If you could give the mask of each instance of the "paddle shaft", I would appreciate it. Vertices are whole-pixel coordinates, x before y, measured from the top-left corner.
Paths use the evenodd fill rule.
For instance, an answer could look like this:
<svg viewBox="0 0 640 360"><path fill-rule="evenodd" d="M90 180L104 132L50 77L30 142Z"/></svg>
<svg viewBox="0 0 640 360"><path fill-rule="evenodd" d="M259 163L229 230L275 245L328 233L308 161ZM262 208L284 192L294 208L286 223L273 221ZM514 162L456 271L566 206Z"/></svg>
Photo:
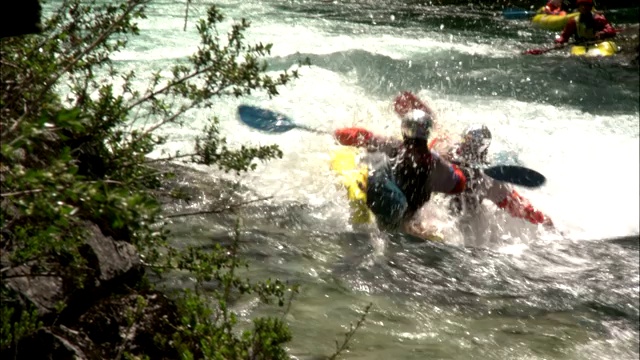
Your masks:
<svg viewBox="0 0 640 360"><path fill-rule="evenodd" d="M491 167L482 170L483 173L493 179L515 185L531 188L536 188L542 186L546 181L545 177L541 174L531 169L517 165L499 165ZM299 126L299 129L319 134L324 134L333 136L332 132L315 129L304 126Z"/></svg>
<svg viewBox="0 0 640 360"><path fill-rule="evenodd" d="M333 136L333 132L314 128L294 123L291 119L282 114L269 110L247 105L239 105L238 110L241 121L253 128L262 131L270 133L283 133L295 129L311 132L316 134L329 135ZM485 174L497 180L527 187L537 187L542 185L545 181L544 176L530 169L514 165L501 165L483 170ZM432 110L416 96L406 91L401 97L396 98L395 111L400 115L417 108L424 109L425 112L432 113Z"/></svg>
<svg viewBox="0 0 640 360"><path fill-rule="evenodd" d="M333 135L333 132L331 131L323 130L310 127L304 125L296 124L295 123L295 128L299 129L300 130L307 131L313 133L325 135Z"/></svg>

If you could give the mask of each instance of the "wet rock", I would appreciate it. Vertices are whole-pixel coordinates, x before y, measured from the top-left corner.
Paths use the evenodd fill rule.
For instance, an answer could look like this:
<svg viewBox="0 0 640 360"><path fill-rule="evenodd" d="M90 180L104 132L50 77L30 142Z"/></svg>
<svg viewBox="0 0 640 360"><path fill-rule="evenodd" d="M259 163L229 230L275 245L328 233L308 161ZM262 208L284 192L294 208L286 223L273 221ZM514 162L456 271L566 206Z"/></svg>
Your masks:
<svg viewBox="0 0 640 360"><path fill-rule="evenodd" d="M25 359L39 359L82 360L89 359L82 349L79 347L75 341L71 341L63 336L53 333L51 329L42 329L33 336L22 341L19 346L17 353L7 354L6 358Z"/></svg>
<svg viewBox="0 0 640 360"><path fill-rule="evenodd" d="M32 336L22 340L15 351L6 351L0 354L1 358L22 359L59 359L63 360L98 359L124 359L124 353L135 356L144 354L150 359L175 359L180 357L168 342L160 343L154 340L159 337L169 340L173 331L171 324L178 323L177 309L173 302L159 292L134 293L115 295L101 299L91 306L79 318L64 324L56 324L45 327Z"/></svg>
<svg viewBox="0 0 640 360"><path fill-rule="evenodd" d="M54 276L40 275L37 264L33 263L26 264L6 270L5 281L6 286L17 294L22 303L30 303L36 307L40 316L46 316L54 312L56 307L56 303L65 300L63 288L63 278L59 276Z"/></svg>
<svg viewBox="0 0 640 360"><path fill-rule="evenodd" d="M170 339L173 332L172 325L178 322L176 306L165 296L155 292L140 294L129 294L107 298L96 303L85 312L72 327L76 332L86 334L92 344L86 348L103 359L113 359L125 352L132 354L145 354L152 359L164 359L179 358L172 348L160 346L153 338L158 336Z"/></svg>
<svg viewBox="0 0 640 360"><path fill-rule="evenodd" d="M132 244L122 241L117 241L105 236L95 224L85 223L89 234L86 240L86 244L82 251L89 268L86 281L82 288L72 282L64 272L44 272L41 264L35 261L8 269L4 275L4 285L9 289L15 292L20 300L24 303L31 303L36 307L40 315L45 317L55 313L57 304L61 301L72 303L90 303L93 292L99 287L108 285L116 279L125 278L136 281L141 276L142 270L139 256ZM51 259L50 264L58 260L63 263L63 259ZM99 289L103 292L108 289ZM59 269L63 269L62 265Z"/></svg>
<svg viewBox="0 0 640 360"><path fill-rule="evenodd" d="M98 283L110 281L117 277L125 275L129 272L138 270L141 265L139 256L134 246L127 242L121 241L117 241L105 236L97 226L93 224L87 224L87 227L91 234L87 239L88 248L91 253L86 256L91 258L90 267L97 270L97 277Z"/></svg>
<svg viewBox="0 0 640 360"><path fill-rule="evenodd" d="M64 272L64 259L50 259L50 265L59 262L60 275L42 274L42 267L36 262L8 268L3 276L3 285L11 291L15 313L19 313L30 304L35 306L44 325L38 332L21 340L17 346L5 349L0 354L0 358L27 359L108 359L124 358L124 354L144 354L151 359L174 359L180 357L171 346L158 344L156 340L158 336L170 340L173 333L172 325L178 322L177 309L174 303L165 296L158 292L136 290L144 273L138 253L132 244L105 236L97 225L86 222L87 238L81 252L87 263L85 283L81 285L72 282L70 276ZM66 304L65 309L59 314L56 309L60 303ZM8 258L3 251L3 267L8 266Z"/></svg>

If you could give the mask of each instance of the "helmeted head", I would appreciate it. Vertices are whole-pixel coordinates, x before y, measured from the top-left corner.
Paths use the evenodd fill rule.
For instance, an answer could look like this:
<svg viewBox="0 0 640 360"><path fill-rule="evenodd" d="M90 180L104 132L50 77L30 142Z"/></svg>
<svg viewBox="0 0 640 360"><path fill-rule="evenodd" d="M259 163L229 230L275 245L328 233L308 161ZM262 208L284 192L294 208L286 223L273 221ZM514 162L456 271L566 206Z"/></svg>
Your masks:
<svg viewBox="0 0 640 360"><path fill-rule="evenodd" d="M487 126L480 124L474 124L465 129L462 135L462 140L459 145L457 153L464 161L471 162L486 162L486 158L492 137L491 133Z"/></svg>
<svg viewBox="0 0 640 360"><path fill-rule="evenodd" d="M578 11L582 14L586 14L590 13L593 7L593 0L577 0L576 4Z"/></svg>
<svg viewBox="0 0 640 360"><path fill-rule="evenodd" d="M430 114L422 110L415 109L406 113L401 119L401 130L403 139L422 140L427 140L429 136L430 130L433 124L433 120Z"/></svg>

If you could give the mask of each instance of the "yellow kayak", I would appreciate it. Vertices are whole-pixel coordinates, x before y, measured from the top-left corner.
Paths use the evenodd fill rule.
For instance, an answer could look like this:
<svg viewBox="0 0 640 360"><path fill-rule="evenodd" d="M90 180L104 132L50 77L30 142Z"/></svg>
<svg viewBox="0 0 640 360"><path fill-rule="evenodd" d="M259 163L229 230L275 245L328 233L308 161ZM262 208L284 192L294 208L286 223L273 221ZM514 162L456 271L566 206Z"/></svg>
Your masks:
<svg viewBox="0 0 640 360"><path fill-rule="evenodd" d="M578 56L592 57L611 56L617 53L618 49L617 45L612 41L604 41L595 44L585 45L575 45L571 47L571 55Z"/></svg>
<svg viewBox="0 0 640 360"><path fill-rule="evenodd" d="M541 13L542 9L540 9L537 15L532 18L532 23L538 27L546 30L555 31L562 31L569 20L578 16L579 16L579 12L576 12L563 15L552 15Z"/></svg>
<svg viewBox="0 0 640 360"><path fill-rule="evenodd" d="M330 161L330 167L340 180L340 185L346 188L351 210L350 219L352 223L357 224L369 223L373 221L373 215L366 204L366 191L368 172L368 167L364 164L359 164L357 158L362 150L357 148L343 146L331 152Z"/></svg>

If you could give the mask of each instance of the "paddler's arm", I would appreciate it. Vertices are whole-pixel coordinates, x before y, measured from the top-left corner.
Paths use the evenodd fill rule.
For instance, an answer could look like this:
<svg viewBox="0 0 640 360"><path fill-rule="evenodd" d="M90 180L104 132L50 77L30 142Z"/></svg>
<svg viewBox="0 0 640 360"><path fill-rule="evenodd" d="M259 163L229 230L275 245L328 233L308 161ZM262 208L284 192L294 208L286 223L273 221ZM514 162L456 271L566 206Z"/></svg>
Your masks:
<svg viewBox="0 0 640 360"><path fill-rule="evenodd" d="M377 140L375 135L371 132L363 128L358 128L355 127L351 128L346 128L338 129L334 131L334 135L340 144L347 146L366 147L371 146Z"/></svg>
<svg viewBox="0 0 640 360"><path fill-rule="evenodd" d="M391 156L395 154L400 143L394 139L376 135L368 130L361 128L354 127L352 128L344 128L335 130L334 135L335 137L341 145L349 146L364 147L370 150L379 150L384 152Z"/></svg>
<svg viewBox="0 0 640 360"><path fill-rule="evenodd" d="M444 135L434 137L430 142L428 146L430 150L437 152L445 161L451 162L454 158L454 153L457 147L451 144L449 137Z"/></svg>
<svg viewBox="0 0 640 360"><path fill-rule="evenodd" d="M467 179L462 170L458 166L445 161L436 151L431 151L432 171L429 185L432 191L448 194L458 194L464 191L466 187Z"/></svg>
<svg viewBox="0 0 640 360"><path fill-rule="evenodd" d="M571 37L571 36L575 34L577 30L577 26L576 22L574 18L571 18L565 26L560 36L554 41L558 47L561 44L567 43Z"/></svg>
<svg viewBox="0 0 640 360"><path fill-rule="evenodd" d="M533 224L541 224L549 229L553 229L554 225L550 218L532 206L528 200L523 197L505 183L491 179L485 179L485 183L490 184L486 192L485 197L495 203L500 208L508 212L511 216L523 219Z"/></svg>
<svg viewBox="0 0 640 360"><path fill-rule="evenodd" d="M597 39L602 39L611 38L616 36L616 31L611 25L604 17L600 15L594 16L594 21L596 22L597 26L602 27L602 30L598 31L594 34Z"/></svg>

